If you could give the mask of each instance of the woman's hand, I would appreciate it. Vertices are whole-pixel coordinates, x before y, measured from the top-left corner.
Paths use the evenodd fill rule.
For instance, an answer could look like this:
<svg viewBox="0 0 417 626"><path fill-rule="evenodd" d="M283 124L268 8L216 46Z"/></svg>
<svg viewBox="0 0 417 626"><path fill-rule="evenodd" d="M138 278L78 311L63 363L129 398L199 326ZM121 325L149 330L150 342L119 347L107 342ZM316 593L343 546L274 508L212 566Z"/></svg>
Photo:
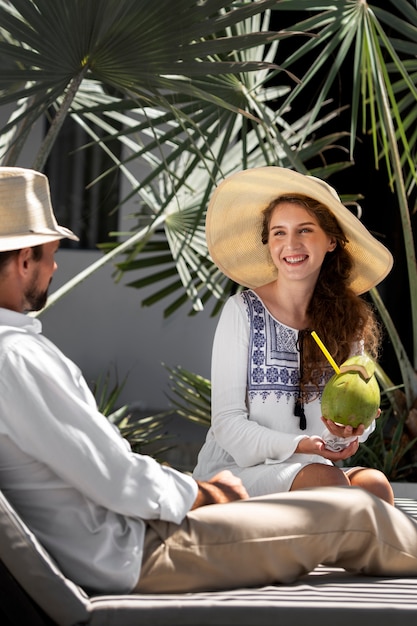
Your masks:
<svg viewBox="0 0 417 626"><path fill-rule="evenodd" d="M316 454L334 462L344 460L354 455L358 449L359 445L359 442L357 438L342 450L337 452L327 449L325 441L319 436L304 437L298 444L295 452L305 454Z"/></svg>
<svg viewBox="0 0 417 626"><path fill-rule="evenodd" d="M365 430L365 426L362 424L355 428L351 426L345 426L336 423L331 420L321 417L322 421L331 434L336 435L334 436L345 438L354 436L359 437L363 434ZM378 409L375 419L379 418L382 410Z"/></svg>
<svg viewBox="0 0 417 626"><path fill-rule="evenodd" d="M365 426L361 423L356 429L351 426L345 426L336 423L331 420L321 417L322 421L331 434L335 436L345 438L354 436L358 437L362 435L365 430Z"/></svg>

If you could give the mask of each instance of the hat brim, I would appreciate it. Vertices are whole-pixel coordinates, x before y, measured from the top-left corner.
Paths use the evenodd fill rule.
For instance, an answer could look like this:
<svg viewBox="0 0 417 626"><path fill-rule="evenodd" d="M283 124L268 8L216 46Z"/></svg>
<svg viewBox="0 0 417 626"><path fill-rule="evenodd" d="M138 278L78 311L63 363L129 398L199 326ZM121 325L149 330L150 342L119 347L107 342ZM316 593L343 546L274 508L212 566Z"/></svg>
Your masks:
<svg viewBox="0 0 417 626"><path fill-rule="evenodd" d="M0 236L0 251L5 251L18 250L23 248L32 247L39 245L66 238L76 241L80 240L71 230L64 227L58 226L56 230L52 231L46 231L42 233L32 233L32 232L25 234Z"/></svg>
<svg viewBox="0 0 417 626"><path fill-rule="evenodd" d="M281 195L292 194L302 194L312 198L325 205L335 216L348 241L346 246L353 258L354 265L351 277L350 286L355 293L360 294L370 290L384 279L392 268L393 258L389 250L370 233L355 215L342 204L334 189L322 180L284 168L273 166L267 166L241 171L230 176L219 184L212 196L207 210L206 223L206 238L209 251L214 262L223 273L235 282L245 287L256 288L273 281L277 276L277 270L270 258L268 247L261 242L263 211L270 202Z"/></svg>

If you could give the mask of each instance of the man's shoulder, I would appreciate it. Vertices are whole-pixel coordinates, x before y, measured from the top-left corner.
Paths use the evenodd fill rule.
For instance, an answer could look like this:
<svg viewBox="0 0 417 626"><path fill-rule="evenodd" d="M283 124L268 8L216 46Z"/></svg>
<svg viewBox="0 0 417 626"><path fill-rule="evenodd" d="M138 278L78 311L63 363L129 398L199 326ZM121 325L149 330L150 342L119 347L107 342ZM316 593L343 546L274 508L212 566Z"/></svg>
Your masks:
<svg viewBox="0 0 417 626"><path fill-rule="evenodd" d="M4 361L10 354L19 354L23 356L27 353L29 358L35 348L38 349L38 346L43 342L42 335L29 331L27 328L23 327L0 324L0 362Z"/></svg>
<svg viewBox="0 0 417 626"><path fill-rule="evenodd" d="M12 343L16 341L20 342L21 341L26 339L29 334L26 329L12 326L4 325L0 324L0 342L5 343Z"/></svg>

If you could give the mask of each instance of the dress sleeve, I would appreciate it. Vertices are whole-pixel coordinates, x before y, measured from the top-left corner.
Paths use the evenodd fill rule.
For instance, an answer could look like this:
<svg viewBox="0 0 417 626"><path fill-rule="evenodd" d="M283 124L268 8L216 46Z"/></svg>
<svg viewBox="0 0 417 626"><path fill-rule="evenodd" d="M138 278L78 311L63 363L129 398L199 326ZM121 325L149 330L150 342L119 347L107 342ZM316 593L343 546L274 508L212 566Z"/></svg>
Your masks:
<svg viewBox="0 0 417 626"><path fill-rule="evenodd" d="M211 377L212 385L212 430L218 444L231 455L239 466L247 467L263 463L268 459L284 460L292 455L299 441L304 435L298 437L291 434L275 431L249 419L248 408L246 400L249 339L250 332L249 323L245 310L237 302L233 296L225 304L217 326L213 344Z"/></svg>
<svg viewBox="0 0 417 626"><path fill-rule="evenodd" d="M179 523L194 503L197 493L197 484L192 478L173 469L162 466L150 457L134 453L108 419L98 411L94 397L77 367L42 336L29 336L13 342L0 358L0 433L11 438L16 445L35 460L49 468L63 481L99 505L121 514L144 519L162 519Z"/></svg>

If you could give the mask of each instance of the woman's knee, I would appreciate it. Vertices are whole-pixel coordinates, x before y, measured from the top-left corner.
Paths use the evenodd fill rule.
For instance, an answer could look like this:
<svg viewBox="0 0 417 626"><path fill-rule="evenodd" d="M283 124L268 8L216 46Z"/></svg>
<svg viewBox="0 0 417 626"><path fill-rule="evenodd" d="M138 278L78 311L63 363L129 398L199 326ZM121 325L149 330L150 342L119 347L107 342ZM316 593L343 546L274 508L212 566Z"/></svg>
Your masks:
<svg viewBox="0 0 417 626"><path fill-rule="evenodd" d="M347 486L350 484L349 480L343 471L338 468L339 467L318 463L313 463L302 468L295 478L291 487L291 491L294 490L308 487L341 486Z"/></svg>
<svg viewBox="0 0 417 626"><path fill-rule="evenodd" d="M360 487L384 500L390 504L394 504L394 497L393 490L390 483L384 473L374 468L356 468L349 473L349 479L352 486Z"/></svg>

